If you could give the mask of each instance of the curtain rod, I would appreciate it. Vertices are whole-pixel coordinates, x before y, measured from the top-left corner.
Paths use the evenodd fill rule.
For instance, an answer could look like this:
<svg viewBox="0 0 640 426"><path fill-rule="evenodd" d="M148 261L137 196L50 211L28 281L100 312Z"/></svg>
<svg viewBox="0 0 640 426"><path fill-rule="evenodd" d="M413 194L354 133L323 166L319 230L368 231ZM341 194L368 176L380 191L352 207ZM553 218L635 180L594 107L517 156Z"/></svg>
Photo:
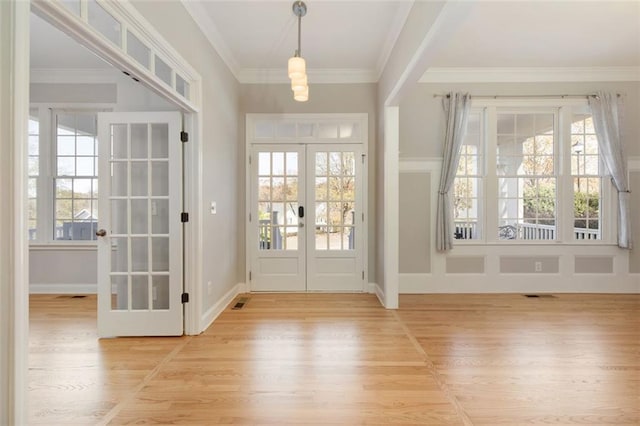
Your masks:
<svg viewBox="0 0 640 426"><path fill-rule="evenodd" d="M471 99L487 99L510 98L559 98L563 99L570 98L587 98L591 96L598 96L594 93L593 94L575 95L563 94L565 95L493 95L475 96L471 95ZM440 94L434 94L433 97L445 97L447 98L451 96L448 94L444 95ZM621 96L621 94L616 94L617 98Z"/></svg>

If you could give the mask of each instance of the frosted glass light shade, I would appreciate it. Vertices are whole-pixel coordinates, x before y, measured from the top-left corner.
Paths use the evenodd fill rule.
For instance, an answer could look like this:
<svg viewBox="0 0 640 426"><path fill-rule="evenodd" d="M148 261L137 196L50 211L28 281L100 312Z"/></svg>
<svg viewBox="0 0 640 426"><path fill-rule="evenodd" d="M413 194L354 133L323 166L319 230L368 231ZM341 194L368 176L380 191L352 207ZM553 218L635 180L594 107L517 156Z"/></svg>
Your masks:
<svg viewBox="0 0 640 426"><path fill-rule="evenodd" d="M289 58L288 63L288 75L292 80L301 78L306 76L306 64L305 60L301 57L294 57Z"/></svg>
<svg viewBox="0 0 640 426"><path fill-rule="evenodd" d="M293 79L291 85L291 87L294 92L304 90L307 86L307 78L306 74L303 78L297 79Z"/></svg>
<svg viewBox="0 0 640 426"><path fill-rule="evenodd" d="M303 90L299 90L294 92L294 100L300 102L305 102L308 100L309 96L309 89L307 85Z"/></svg>

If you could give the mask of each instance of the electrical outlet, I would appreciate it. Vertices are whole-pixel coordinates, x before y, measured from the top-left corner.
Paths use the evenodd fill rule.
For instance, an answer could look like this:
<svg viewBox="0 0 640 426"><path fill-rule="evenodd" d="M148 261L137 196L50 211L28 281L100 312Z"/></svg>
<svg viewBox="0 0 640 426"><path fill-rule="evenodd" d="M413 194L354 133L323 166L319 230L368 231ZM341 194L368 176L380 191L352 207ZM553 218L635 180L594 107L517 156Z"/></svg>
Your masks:
<svg viewBox="0 0 640 426"><path fill-rule="evenodd" d="M534 264L534 268L535 272L542 272L542 262L540 261L536 261Z"/></svg>
<svg viewBox="0 0 640 426"><path fill-rule="evenodd" d="M212 201L211 204L210 209L210 213L213 215L217 214L217 206L215 201Z"/></svg>

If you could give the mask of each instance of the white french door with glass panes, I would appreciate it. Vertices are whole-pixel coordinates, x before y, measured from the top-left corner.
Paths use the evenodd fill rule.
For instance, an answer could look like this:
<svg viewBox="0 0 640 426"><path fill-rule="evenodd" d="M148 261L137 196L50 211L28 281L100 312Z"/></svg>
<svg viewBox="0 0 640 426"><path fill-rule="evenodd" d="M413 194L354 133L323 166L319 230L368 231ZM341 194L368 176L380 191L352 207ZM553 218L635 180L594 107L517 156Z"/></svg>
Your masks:
<svg viewBox="0 0 640 426"><path fill-rule="evenodd" d="M150 113L98 113L99 167L99 187L98 262L98 331L100 336L183 335L183 307L181 302L183 257L181 211L182 193L180 128L181 116L176 112L154 112Z"/></svg>
<svg viewBox="0 0 640 426"><path fill-rule="evenodd" d="M307 145L307 173L311 178L307 179L307 189L308 221L310 225L307 229L307 291L364 291L363 242L362 238L364 215L362 196L362 167L364 160L360 145L325 145Z"/></svg>
<svg viewBox="0 0 640 426"><path fill-rule="evenodd" d="M364 156L360 144L320 144L255 144L251 151L250 179L251 203L249 227L250 263L251 291L364 291L364 234L363 171Z"/></svg>

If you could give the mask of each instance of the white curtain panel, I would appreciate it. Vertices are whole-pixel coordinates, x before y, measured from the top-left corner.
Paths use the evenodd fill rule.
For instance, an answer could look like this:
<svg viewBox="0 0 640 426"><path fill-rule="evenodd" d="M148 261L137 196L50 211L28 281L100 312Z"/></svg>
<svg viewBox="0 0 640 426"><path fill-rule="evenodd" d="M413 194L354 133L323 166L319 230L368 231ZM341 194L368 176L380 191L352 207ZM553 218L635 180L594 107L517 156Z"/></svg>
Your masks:
<svg viewBox="0 0 640 426"><path fill-rule="evenodd" d="M599 92L595 95L589 96L589 101L600 150L604 163L618 192L618 246L622 248L631 249L632 245L630 214L630 192L626 162L621 134L621 124L620 119L621 111L620 98L615 94Z"/></svg>
<svg viewBox="0 0 640 426"><path fill-rule="evenodd" d="M450 93L444 100L445 111L447 115L446 131L441 175L438 195L436 223L436 250L441 251L450 250L453 246L453 212L450 194L456 174L460 157L460 151L467 129L468 116L471 104L471 98L469 94L457 93Z"/></svg>

